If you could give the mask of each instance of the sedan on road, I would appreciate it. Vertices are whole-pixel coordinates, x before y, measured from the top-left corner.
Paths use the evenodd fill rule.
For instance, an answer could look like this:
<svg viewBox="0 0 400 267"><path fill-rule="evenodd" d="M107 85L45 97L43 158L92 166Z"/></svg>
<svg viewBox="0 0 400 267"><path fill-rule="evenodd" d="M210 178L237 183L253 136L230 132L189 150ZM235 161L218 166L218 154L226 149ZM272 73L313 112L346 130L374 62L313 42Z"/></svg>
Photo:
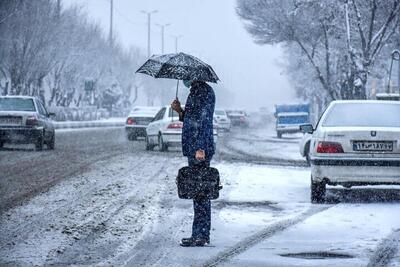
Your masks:
<svg viewBox="0 0 400 267"><path fill-rule="evenodd" d="M353 100L355 101L333 101L328 107L322 116L315 130L310 124L301 126L302 131L313 135L310 142L311 180L311 201L317 203L324 202L326 185L341 185L345 187L368 185L400 184L400 102L396 101Z"/></svg>
<svg viewBox="0 0 400 267"><path fill-rule="evenodd" d="M225 110L223 109L216 109L214 112L214 118L218 126L218 130L229 131L230 131L231 127L231 122Z"/></svg>
<svg viewBox="0 0 400 267"><path fill-rule="evenodd" d="M49 149L54 149L55 145L55 131L50 116L55 115L52 113L48 113L45 107L37 98L28 96L0 96L0 148L6 143L30 144L31 143L35 144L36 150L42 150L45 143Z"/></svg>
<svg viewBox="0 0 400 267"><path fill-rule="evenodd" d="M147 126L146 131L146 150L153 150L156 145L160 151L166 151L169 147L176 146L174 147L181 146L182 131L183 123L179 120L179 116L176 111L172 110L170 106L165 107L161 108L154 118L152 122ZM217 131L218 130L214 129L214 141L216 144L217 138Z"/></svg>
<svg viewBox="0 0 400 267"><path fill-rule="evenodd" d="M160 107L151 107L144 106L140 107L135 107L127 117L125 125L125 129L128 140L133 141L140 137L146 137L146 129L148 125L154 118L156 114L160 109Z"/></svg>
<svg viewBox="0 0 400 267"><path fill-rule="evenodd" d="M248 116L246 112L242 110L229 110L228 109L227 114L231 122L232 127L233 126L237 126L244 127L246 128L249 127L249 120Z"/></svg>

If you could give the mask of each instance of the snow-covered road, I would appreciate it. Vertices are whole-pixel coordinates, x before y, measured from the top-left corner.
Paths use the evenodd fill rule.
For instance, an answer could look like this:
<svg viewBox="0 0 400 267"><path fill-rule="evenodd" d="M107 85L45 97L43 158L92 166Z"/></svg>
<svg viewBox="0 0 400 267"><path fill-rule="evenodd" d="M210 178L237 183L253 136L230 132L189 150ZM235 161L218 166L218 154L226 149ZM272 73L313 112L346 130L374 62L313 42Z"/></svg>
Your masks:
<svg viewBox="0 0 400 267"><path fill-rule="evenodd" d="M400 188L392 186L344 189L340 188L328 188L326 205L311 205L309 199L310 170L306 167L275 166L245 162L246 154L231 150L227 147L219 147L223 152L216 156L213 163L220 171L224 186L220 199L213 202L211 245L203 248L183 248L179 246L179 239L190 236L192 217L192 201L177 199L175 177L178 168L187 164L178 151L164 153L156 152L146 152L141 142L127 142L122 137L115 139L121 152L89 149L91 141L95 144L96 140L88 139L85 148L95 160L86 162L83 169L76 162L70 166L80 170L58 181L46 190L28 199L20 206L15 206L0 215L0 266L41 266L45 265L104 266L341 266L400 266L400 256L397 248L400 240L398 215L400 211ZM1 161L2 167L14 166L18 159L12 158L16 153L24 165L32 156L32 152L6 150L1 153L10 157L8 163ZM246 138L242 132L238 132L228 141L233 142L234 138ZM297 142L284 143L293 150L297 148ZM65 153L70 153L67 146L61 146ZM69 134L78 134L73 131L65 135L66 139L71 138ZM252 140L261 136L248 136ZM96 151L103 156L95 157ZM239 150L241 145L233 143ZM18 173L12 173L13 177L18 177Z"/></svg>

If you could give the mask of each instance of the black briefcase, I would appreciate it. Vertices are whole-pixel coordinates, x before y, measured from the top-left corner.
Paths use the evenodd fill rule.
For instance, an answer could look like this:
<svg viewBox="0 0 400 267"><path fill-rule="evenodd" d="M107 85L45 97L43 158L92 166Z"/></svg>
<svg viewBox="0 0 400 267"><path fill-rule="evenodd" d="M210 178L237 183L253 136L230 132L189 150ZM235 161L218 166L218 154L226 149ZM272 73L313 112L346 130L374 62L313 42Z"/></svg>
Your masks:
<svg viewBox="0 0 400 267"><path fill-rule="evenodd" d="M218 170L216 168L203 166L196 166L191 167L186 166L182 168L178 171L178 175L176 179L178 190L178 194L179 198L184 199L192 199L198 197L207 197L211 199L217 199L219 196L219 190L223 188L220 184L220 178Z"/></svg>

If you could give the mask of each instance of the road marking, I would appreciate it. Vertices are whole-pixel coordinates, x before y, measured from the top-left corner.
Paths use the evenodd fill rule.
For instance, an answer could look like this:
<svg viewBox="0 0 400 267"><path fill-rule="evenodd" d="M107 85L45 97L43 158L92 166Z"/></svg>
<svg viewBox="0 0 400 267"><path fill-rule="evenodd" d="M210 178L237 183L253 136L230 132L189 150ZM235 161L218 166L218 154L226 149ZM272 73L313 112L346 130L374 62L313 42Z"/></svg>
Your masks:
<svg viewBox="0 0 400 267"><path fill-rule="evenodd" d="M203 266L207 267L211 267L216 266L242 253L250 248L266 239L271 237L276 234L282 232L288 228L302 222L308 218L316 214L324 211L334 206L335 205L326 206L317 205L319 206L313 206L305 212L293 218L284 220L277 222L254 234L250 236L239 242L233 246L219 253L215 256L204 263Z"/></svg>
<svg viewBox="0 0 400 267"><path fill-rule="evenodd" d="M382 240L379 245L378 245L367 266L370 267L380 266L381 267L387 266L396 255L398 251L398 245L400 242L400 229L396 229L396 230L392 232L389 236Z"/></svg>

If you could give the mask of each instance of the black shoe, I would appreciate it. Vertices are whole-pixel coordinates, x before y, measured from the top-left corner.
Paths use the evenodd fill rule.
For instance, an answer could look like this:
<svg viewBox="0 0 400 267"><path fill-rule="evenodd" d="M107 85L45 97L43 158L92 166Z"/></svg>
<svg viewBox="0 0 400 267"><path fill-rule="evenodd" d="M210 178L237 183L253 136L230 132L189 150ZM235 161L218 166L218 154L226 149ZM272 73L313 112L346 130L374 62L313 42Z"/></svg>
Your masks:
<svg viewBox="0 0 400 267"><path fill-rule="evenodd" d="M196 238L195 240L196 246L206 246L210 244L210 240L208 236L207 238Z"/></svg>
<svg viewBox="0 0 400 267"><path fill-rule="evenodd" d="M187 247L192 247L196 246L195 239L196 238L191 237L189 238L182 238L181 243L180 241L180 246Z"/></svg>
<svg viewBox="0 0 400 267"><path fill-rule="evenodd" d="M210 242L209 236L208 238L197 238L191 237L189 238L183 238L180 243L181 246L186 247L204 246L208 245Z"/></svg>

